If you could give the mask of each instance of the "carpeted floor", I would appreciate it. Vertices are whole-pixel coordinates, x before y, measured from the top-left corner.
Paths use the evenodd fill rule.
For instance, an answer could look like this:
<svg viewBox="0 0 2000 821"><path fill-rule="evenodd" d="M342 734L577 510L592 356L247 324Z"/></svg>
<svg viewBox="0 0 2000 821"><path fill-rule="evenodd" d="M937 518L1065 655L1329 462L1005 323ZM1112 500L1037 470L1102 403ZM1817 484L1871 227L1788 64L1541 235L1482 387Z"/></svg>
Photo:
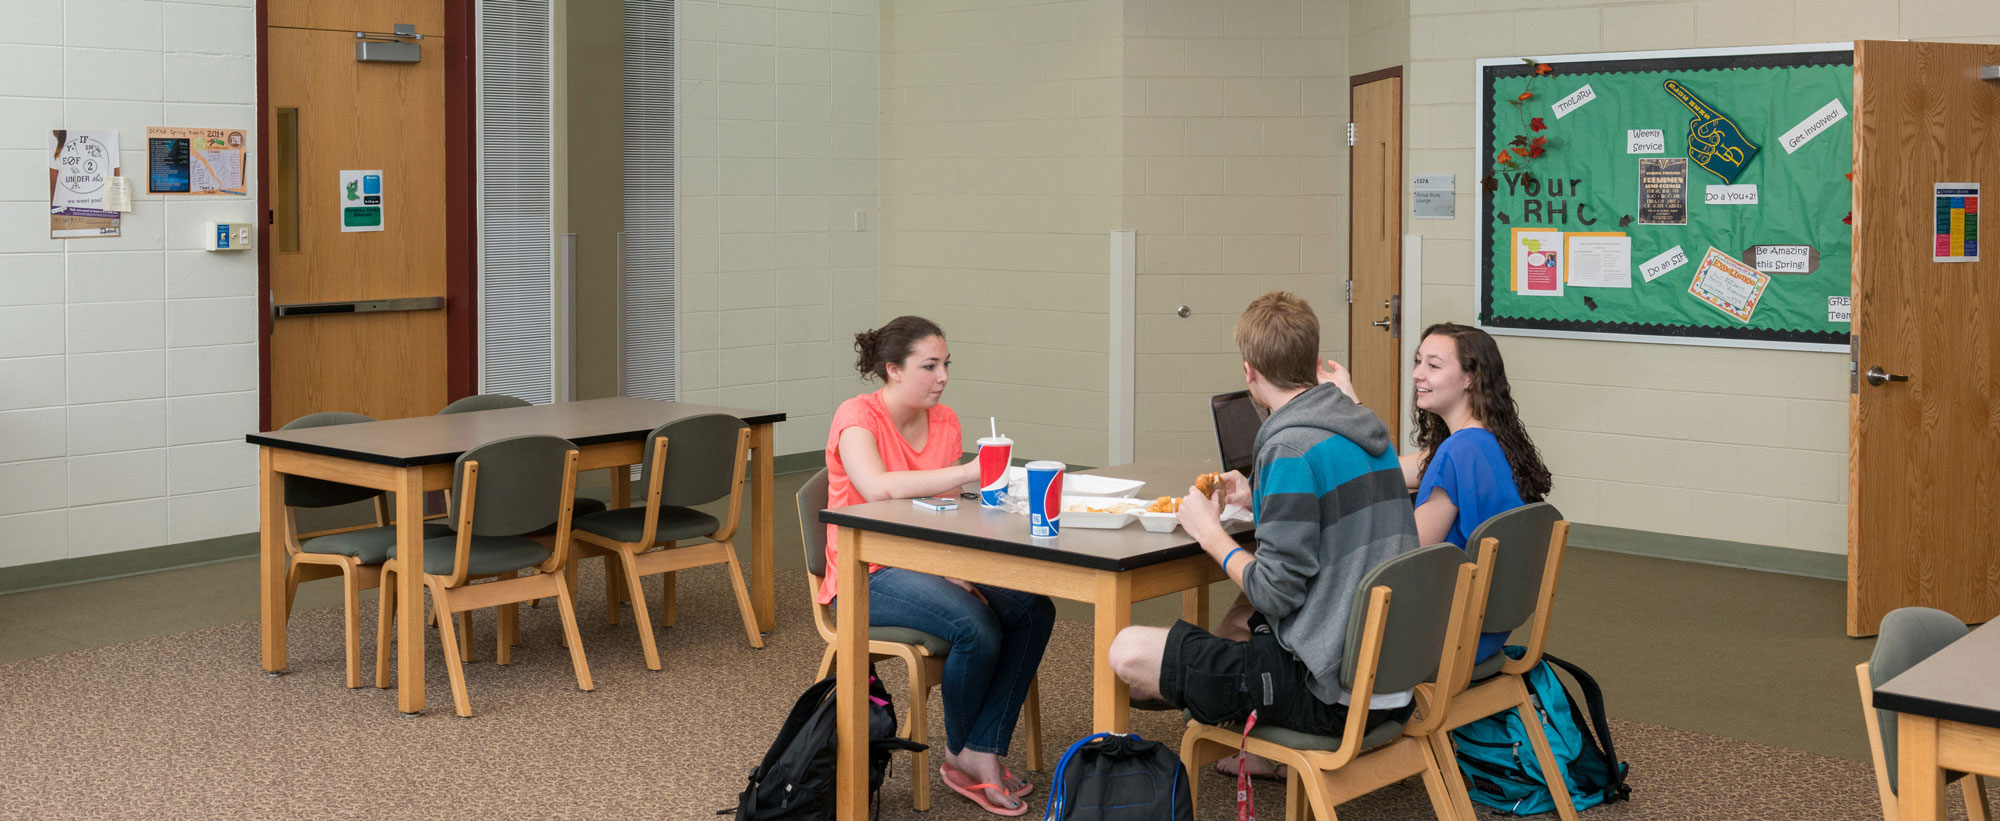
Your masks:
<svg viewBox="0 0 2000 821"><path fill-rule="evenodd" d="M344 689L338 609L303 612L292 623L290 672L272 679L257 670L257 627L244 622L0 665L0 818L636 818L699 819L730 805L797 694L807 685L823 648L805 607L802 576L786 570L778 575L779 628L760 652L747 647L721 575L712 568L682 573L680 626L659 632L665 671L645 671L633 626L603 623L601 586L588 566L579 607L597 692L576 691L553 609L523 610L523 642L509 668L493 665L491 615L483 617L481 661L466 668L476 718L455 719L434 631L429 654L431 709L419 718L400 718L390 691ZM1619 753L1631 763L1634 801L1587 812L1598 819L1860 819L1880 817L1867 764L1628 721L1613 721ZM1042 674L1047 761L1088 730L1088 625L1061 620ZM910 767L900 759L881 796L884 818L973 819L988 816L932 779L933 809L924 815L910 811ZM1348 819L1427 819L1432 817L1421 786L1413 780L1341 807ZM1231 781L1203 772L1199 818L1232 818ZM1180 727L1172 714L1136 713L1134 732L1177 745ZM1262 782L1256 795L1260 815L1282 818L1282 783ZM903 685L901 670L885 664L882 675L894 693ZM933 693L933 739L943 738ZM1011 761L1018 771L1024 763L1018 737ZM364 625L373 620L373 600L364 602Z"/></svg>

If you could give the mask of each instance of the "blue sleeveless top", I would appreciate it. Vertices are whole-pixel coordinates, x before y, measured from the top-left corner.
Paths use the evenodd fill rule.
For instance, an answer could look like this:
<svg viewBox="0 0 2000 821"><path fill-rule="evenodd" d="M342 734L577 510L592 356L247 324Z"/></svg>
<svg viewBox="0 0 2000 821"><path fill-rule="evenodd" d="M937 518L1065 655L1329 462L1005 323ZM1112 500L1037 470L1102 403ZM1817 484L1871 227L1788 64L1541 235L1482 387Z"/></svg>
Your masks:
<svg viewBox="0 0 2000 821"><path fill-rule="evenodd" d="M1451 434L1438 448L1422 478L1415 502L1418 507L1429 499L1433 490L1442 490L1457 508L1457 515L1445 540L1465 550L1471 533L1490 517L1523 505L1512 470L1496 437L1484 428L1465 428ZM1509 630L1482 633L1476 660L1484 660L1504 646Z"/></svg>

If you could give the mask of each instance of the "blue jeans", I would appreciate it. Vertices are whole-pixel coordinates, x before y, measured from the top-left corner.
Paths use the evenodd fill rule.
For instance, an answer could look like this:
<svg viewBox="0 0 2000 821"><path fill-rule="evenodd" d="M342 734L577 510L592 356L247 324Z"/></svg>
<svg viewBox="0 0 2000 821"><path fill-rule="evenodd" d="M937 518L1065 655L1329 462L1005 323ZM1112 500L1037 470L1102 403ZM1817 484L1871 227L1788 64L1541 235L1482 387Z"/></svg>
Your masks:
<svg viewBox="0 0 2000 821"><path fill-rule="evenodd" d="M988 599L986 604L944 578L897 568L884 568L869 576L870 624L917 629L948 641L952 648L945 661L941 686L948 749L955 755L965 749L1005 756L1021 709L1051 634L1056 609L1048 597L983 585L974 585Z"/></svg>

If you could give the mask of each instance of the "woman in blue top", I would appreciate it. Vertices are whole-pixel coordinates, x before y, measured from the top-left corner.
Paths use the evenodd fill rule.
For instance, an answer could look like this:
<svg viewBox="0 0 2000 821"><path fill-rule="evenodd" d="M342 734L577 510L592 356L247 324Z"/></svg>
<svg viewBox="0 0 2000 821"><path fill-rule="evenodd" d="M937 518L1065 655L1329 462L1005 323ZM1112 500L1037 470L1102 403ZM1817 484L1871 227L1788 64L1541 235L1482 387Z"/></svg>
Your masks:
<svg viewBox="0 0 2000 821"><path fill-rule="evenodd" d="M1476 328L1444 322L1425 329L1413 367L1416 409L1413 414L1415 452L1401 456L1406 483L1415 491L1415 516L1421 544L1448 542L1465 550L1470 534L1489 517L1543 498L1551 488L1551 475L1520 420L1497 345L1490 335ZM1349 373L1329 359L1319 377L1353 396ZM1505 644L1507 631L1483 633L1476 660L1487 659Z"/></svg>

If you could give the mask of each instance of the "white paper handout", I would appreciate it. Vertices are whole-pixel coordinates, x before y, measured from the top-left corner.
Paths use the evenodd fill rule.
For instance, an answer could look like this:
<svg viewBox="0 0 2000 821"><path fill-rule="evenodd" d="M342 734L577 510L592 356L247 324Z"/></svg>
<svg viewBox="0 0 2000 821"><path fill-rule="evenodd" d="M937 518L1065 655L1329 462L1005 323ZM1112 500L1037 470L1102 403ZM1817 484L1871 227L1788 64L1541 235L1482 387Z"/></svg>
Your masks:
<svg viewBox="0 0 2000 821"><path fill-rule="evenodd" d="M1609 234L1572 233L1566 235L1566 280L1568 285L1578 287L1631 288L1631 237L1621 234Z"/></svg>
<svg viewBox="0 0 2000 821"><path fill-rule="evenodd" d="M1839 100L1835 99L1808 117L1781 137L1780 141L1788 154L1792 153L1848 116L1848 112Z"/></svg>
<svg viewBox="0 0 2000 821"><path fill-rule="evenodd" d="M1771 277L1711 247L1697 270L1689 289L1691 295L1742 322L1749 322Z"/></svg>

